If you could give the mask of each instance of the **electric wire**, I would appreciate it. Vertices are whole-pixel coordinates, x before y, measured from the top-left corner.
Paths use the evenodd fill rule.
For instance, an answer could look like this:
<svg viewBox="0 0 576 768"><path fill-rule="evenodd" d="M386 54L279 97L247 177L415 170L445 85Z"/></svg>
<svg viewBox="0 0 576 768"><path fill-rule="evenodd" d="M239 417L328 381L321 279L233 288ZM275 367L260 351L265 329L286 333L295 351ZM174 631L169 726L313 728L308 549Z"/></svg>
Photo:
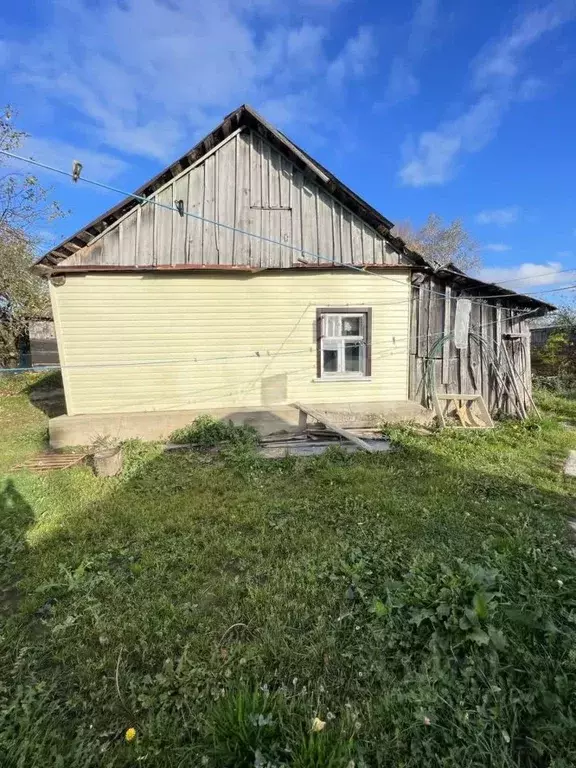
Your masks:
<svg viewBox="0 0 576 768"><path fill-rule="evenodd" d="M336 262L333 258L308 251L300 246L278 240L209 218L180 207L166 204L152 198L141 196L84 176L74 177L74 174L51 165L4 150L0 150L0 154L70 178L75 182L80 181L135 200L141 203L151 204L182 216L186 216L210 225L250 237L280 247L296 252L304 256L329 263L336 267L349 269L378 278L406 285L403 281L399 279L369 271L371 266L379 265L367 265L360 267L356 265ZM486 298L505 298L511 295L507 293L493 294ZM473 303L482 303L474 299L485 297L475 297L468 299ZM442 292L429 289L429 292L444 296ZM454 270L448 270L457 275L463 276ZM539 293L549 293L545 289Z"/></svg>

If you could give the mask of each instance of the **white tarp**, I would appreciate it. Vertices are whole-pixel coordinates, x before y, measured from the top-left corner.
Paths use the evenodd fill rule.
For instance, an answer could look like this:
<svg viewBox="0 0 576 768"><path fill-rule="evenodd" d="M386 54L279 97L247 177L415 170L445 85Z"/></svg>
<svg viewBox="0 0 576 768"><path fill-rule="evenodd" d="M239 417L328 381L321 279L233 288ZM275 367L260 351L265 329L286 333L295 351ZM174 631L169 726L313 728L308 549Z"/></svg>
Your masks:
<svg viewBox="0 0 576 768"><path fill-rule="evenodd" d="M468 345L469 324L471 308L471 302L469 299L459 298L456 304L455 320L454 339L455 347L458 349L465 349Z"/></svg>

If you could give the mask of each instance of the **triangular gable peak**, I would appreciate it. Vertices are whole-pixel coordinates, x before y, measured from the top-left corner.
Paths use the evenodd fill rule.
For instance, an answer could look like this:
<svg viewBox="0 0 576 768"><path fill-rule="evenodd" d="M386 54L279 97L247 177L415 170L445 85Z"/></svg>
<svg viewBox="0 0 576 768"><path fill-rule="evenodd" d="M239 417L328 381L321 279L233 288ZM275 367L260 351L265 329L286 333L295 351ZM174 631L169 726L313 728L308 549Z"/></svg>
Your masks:
<svg viewBox="0 0 576 768"><path fill-rule="evenodd" d="M129 198L43 257L39 263L52 268L61 261L63 267L148 266L243 266L255 268L284 268L292 266L342 264L397 266L414 264L413 254L408 255L400 242L388 234L392 224L364 202L248 107L242 107L231 115L194 149L137 192L151 201L145 203ZM226 225L222 227L170 209L179 205L182 211Z"/></svg>

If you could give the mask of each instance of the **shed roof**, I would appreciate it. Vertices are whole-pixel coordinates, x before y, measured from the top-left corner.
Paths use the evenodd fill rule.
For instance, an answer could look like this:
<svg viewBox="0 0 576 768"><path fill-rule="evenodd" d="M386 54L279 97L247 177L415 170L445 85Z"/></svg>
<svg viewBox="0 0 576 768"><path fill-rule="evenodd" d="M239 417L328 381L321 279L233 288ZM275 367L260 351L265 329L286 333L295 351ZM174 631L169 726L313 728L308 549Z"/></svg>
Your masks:
<svg viewBox="0 0 576 768"><path fill-rule="evenodd" d="M232 133L243 126L255 130L280 151L289 156L292 162L302 170L312 175L317 183L383 236L397 252L403 254L414 267L433 272L471 291L480 288L486 292L504 294L518 305L546 311L554 309L553 305L470 277L451 266L440 268L417 252L410 249L402 239L391 234L393 223L356 194L337 178L281 132L269 123L250 106L242 105L232 112L210 133L181 157L135 191L134 197L127 197L42 256L35 265L55 270L61 262L88 244L106 229L141 203L136 197L149 197L158 189L209 152Z"/></svg>
<svg viewBox="0 0 576 768"><path fill-rule="evenodd" d="M514 300L516 304L534 309L541 309L547 311L552 311L557 310L555 306L528 295L519 293L515 291L505 288L495 283L486 282L468 275L451 263L434 271L436 275L465 290L472 295L495 296L501 297L504 301L509 297Z"/></svg>

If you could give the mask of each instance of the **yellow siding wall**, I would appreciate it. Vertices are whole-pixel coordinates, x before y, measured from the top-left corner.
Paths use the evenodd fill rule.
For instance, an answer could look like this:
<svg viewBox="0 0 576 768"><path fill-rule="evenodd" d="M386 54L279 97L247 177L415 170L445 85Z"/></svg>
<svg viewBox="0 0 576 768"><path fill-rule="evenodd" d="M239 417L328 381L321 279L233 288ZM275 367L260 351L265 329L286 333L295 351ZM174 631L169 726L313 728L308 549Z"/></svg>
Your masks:
<svg viewBox="0 0 576 768"><path fill-rule="evenodd" d="M261 406L299 401L307 403L337 403L408 399L409 271L394 272L388 279L342 270L335 271L261 273L256 275L217 273L67 275L64 286L50 286L69 414L217 407ZM372 374L370 380L316 382L316 307L372 307Z"/></svg>

